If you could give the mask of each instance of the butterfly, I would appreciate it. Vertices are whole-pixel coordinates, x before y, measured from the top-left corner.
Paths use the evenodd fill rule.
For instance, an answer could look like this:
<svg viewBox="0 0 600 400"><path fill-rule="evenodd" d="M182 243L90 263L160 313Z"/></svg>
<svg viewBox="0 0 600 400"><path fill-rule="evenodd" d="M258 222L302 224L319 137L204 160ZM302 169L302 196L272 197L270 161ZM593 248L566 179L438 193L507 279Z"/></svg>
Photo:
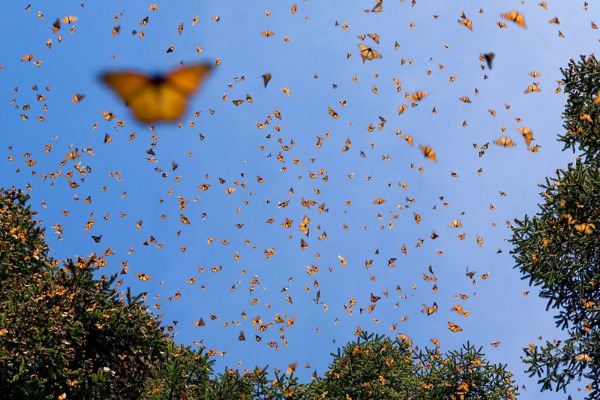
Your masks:
<svg viewBox="0 0 600 400"><path fill-rule="evenodd" d="M533 84L528 86L524 93L539 92L541 91L538 86L540 84L538 83L533 83Z"/></svg>
<svg viewBox="0 0 600 400"><path fill-rule="evenodd" d="M358 46L361 53L361 58L362 56L363 63L367 60L372 60L375 58L382 58L381 54L371 48L361 44L358 45Z"/></svg>
<svg viewBox="0 0 600 400"><path fill-rule="evenodd" d="M512 21L519 25L520 27L525 28L526 28L526 24L524 19L524 15L514 10L510 12L502 14L502 16L504 19Z"/></svg>
<svg viewBox="0 0 600 400"><path fill-rule="evenodd" d="M592 223L584 223L580 224L576 224L575 226L575 229L580 233L587 234L591 234L595 228L595 225Z"/></svg>
<svg viewBox="0 0 600 400"><path fill-rule="evenodd" d="M267 73L263 75L262 76L265 89L266 88L268 84L272 77L271 73Z"/></svg>
<svg viewBox="0 0 600 400"><path fill-rule="evenodd" d="M448 328L453 332L457 332L462 331L462 328L459 326L451 322L448 322Z"/></svg>
<svg viewBox="0 0 600 400"><path fill-rule="evenodd" d="M144 281L150 280L151 278L151 276L146 274L140 273L136 273L137 276L139 280Z"/></svg>
<svg viewBox="0 0 600 400"><path fill-rule="evenodd" d="M197 91L200 85L211 71L211 66L207 64L195 64L176 69L164 75L159 75L151 77L137 72L126 71L106 73L101 76L102 81L106 84L120 97L124 100L127 106L131 108L135 118L142 123L151 123L161 121L174 122L181 118L187 109L188 98Z"/></svg>
<svg viewBox="0 0 600 400"><path fill-rule="evenodd" d="M490 53L484 54L484 58L486 62L489 69L492 69L492 62L494 58L495 54L496 53L492 53L494 52Z"/></svg>
<svg viewBox="0 0 600 400"><path fill-rule="evenodd" d="M463 226L460 220L456 219L454 220L453 220L447 225L450 227L455 228L459 228Z"/></svg>
<svg viewBox="0 0 600 400"><path fill-rule="evenodd" d="M411 94L411 102L416 102L420 101L426 97L427 96L427 92L418 91Z"/></svg>
<svg viewBox="0 0 600 400"><path fill-rule="evenodd" d="M464 25L470 30L472 31L473 30L472 25L472 21L466 18L461 18L463 19L458 20L458 22Z"/></svg>
<svg viewBox="0 0 600 400"><path fill-rule="evenodd" d="M516 129L523 135L523 136L527 146L529 146L532 140L533 141L534 140L531 129L527 127L520 127Z"/></svg>
<svg viewBox="0 0 600 400"><path fill-rule="evenodd" d="M504 147L515 147L516 145L512 140L511 138L506 136L503 136L498 139L494 141L494 144Z"/></svg>
<svg viewBox="0 0 600 400"><path fill-rule="evenodd" d="M420 149L424 156L430 160L435 162L437 159L436 154L434 149L429 146L427 146L419 145Z"/></svg>

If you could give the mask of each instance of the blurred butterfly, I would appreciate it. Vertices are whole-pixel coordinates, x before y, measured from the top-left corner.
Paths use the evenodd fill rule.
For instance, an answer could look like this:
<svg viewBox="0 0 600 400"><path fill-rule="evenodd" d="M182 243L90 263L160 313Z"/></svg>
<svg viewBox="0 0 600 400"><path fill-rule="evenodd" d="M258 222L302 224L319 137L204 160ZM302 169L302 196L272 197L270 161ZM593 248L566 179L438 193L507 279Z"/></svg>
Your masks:
<svg viewBox="0 0 600 400"><path fill-rule="evenodd" d="M494 144L505 147L515 147L516 145L511 138L506 136L503 136L498 139L494 141Z"/></svg>
<svg viewBox="0 0 600 400"><path fill-rule="evenodd" d="M151 276L146 274L140 273L136 273L137 276L139 280L143 281L147 281L147 280L151 279Z"/></svg>
<svg viewBox="0 0 600 400"><path fill-rule="evenodd" d="M181 118L187 109L188 97L195 93L211 70L211 66L207 64L196 64L175 69L165 75L150 76L130 71L106 73L101 76L102 81L106 84L120 97L125 101L126 105L132 109L134 117L143 123L150 123L162 121L174 122Z"/></svg>
<svg viewBox="0 0 600 400"><path fill-rule="evenodd" d="M266 88L268 84L272 77L271 73L267 73L263 75L262 76L265 89Z"/></svg>
<svg viewBox="0 0 600 400"><path fill-rule="evenodd" d="M576 359L579 361L588 361L586 362L592 361L592 359L588 354L582 353L578 355Z"/></svg>
<svg viewBox="0 0 600 400"><path fill-rule="evenodd" d="M466 18L461 18L463 19L459 19L458 22L466 26L468 29L472 31L473 30L472 25L472 21Z"/></svg>
<svg viewBox="0 0 600 400"><path fill-rule="evenodd" d="M358 46L361 53L361 58L362 56L363 63L367 60L372 60L375 58L382 58L381 54L369 47L361 44Z"/></svg>
<svg viewBox="0 0 600 400"><path fill-rule="evenodd" d="M524 19L524 15L514 10L510 12L502 14L502 17L507 20L513 21L514 22L518 25L523 28L526 28L526 24Z"/></svg>
<svg viewBox="0 0 600 400"><path fill-rule="evenodd" d="M420 149L424 156L430 160L435 162L437 159L436 154L434 149L429 146L427 146L419 145Z"/></svg>
<svg viewBox="0 0 600 400"><path fill-rule="evenodd" d="M492 62L495 56L495 53L491 52L493 53L490 53L484 54L484 58L486 62L489 69L492 69Z"/></svg>
<svg viewBox="0 0 600 400"><path fill-rule="evenodd" d="M377 2L373 9L372 8L371 12L380 13L382 12L382 1L384 0L377 0Z"/></svg>
<svg viewBox="0 0 600 400"><path fill-rule="evenodd" d="M533 141L534 140L531 129L527 127L520 127L516 129L523 135L523 136L527 146L529 146L532 140Z"/></svg>
<svg viewBox="0 0 600 400"><path fill-rule="evenodd" d="M426 97L427 96L427 92L418 91L411 94L411 102L416 102L420 101Z"/></svg>
<svg viewBox="0 0 600 400"><path fill-rule="evenodd" d="M595 228L595 225L592 223L583 223L581 224L577 224L576 223L575 228L579 233L588 234L588 235L592 233Z"/></svg>
<svg viewBox="0 0 600 400"><path fill-rule="evenodd" d="M528 86L524 93L539 92L541 91L538 86L540 84L538 83L533 83L533 84Z"/></svg>

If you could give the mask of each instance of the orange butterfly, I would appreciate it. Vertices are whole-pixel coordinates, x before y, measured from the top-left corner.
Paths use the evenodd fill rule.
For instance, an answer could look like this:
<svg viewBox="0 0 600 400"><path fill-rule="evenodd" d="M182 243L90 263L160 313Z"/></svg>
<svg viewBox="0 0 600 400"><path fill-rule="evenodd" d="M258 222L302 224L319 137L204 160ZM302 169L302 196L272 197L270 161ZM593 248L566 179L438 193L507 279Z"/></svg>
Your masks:
<svg viewBox="0 0 600 400"><path fill-rule="evenodd" d="M501 136L500 138L494 141L494 144L504 147L515 147L516 145L512 140L510 137L505 136Z"/></svg>
<svg viewBox="0 0 600 400"><path fill-rule="evenodd" d="M376 58L382 58L381 54L373 49L367 46L360 44L358 46L361 53L361 58L362 56L363 63L367 60L372 60Z"/></svg>
<svg viewBox="0 0 600 400"><path fill-rule="evenodd" d="M181 118L187 109L188 97L195 93L211 70L211 66L207 64L196 64L176 69L162 76L160 75L152 77L139 73L130 71L107 73L102 75L101 80L119 95L131 109L136 119L143 123L151 123L161 121L174 122Z"/></svg>
<svg viewBox="0 0 600 400"><path fill-rule="evenodd" d="M437 159L437 157L434 149L429 146L427 146L419 145L420 149L424 156L430 160L435 162Z"/></svg>
<svg viewBox="0 0 600 400"><path fill-rule="evenodd" d="M448 322L448 327L451 331L456 333L457 332L462 331L462 328L459 326L451 322Z"/></svg>
<svg viewBox="0 0 600 400"><path fill-rule="evenodd" d="M510 11L512 12L501 14L504 19L512 21L519 25L520 27L525 28L526 28L526 24L524 19L524 15L514 10Z"/></svg>

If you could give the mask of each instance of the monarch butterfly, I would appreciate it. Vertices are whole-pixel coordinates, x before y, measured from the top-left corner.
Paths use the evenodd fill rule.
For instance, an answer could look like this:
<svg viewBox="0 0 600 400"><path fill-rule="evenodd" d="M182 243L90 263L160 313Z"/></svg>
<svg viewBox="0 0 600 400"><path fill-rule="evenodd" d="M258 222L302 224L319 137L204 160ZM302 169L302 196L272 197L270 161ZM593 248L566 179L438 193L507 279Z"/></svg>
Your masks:
<svg viewBox="0 0 600 400"><path fill-rule="evenodd" d="M380 43L380 39L379 35L375 33L371 33L371 34L366 35L373 40L378 44Z"/></svg>
<svg viewBox="0 0 600 400"><path fill-rule="evenodd" d="M78 18L74 16L65 16L62 20L63 23L70 24L74 23Z"/></svg>
<svg viewBox="0 0 600 400"><path fill-rule="evenodd" d="M378 204L382 204L386 202L386 200L382 198L376 198L373 202L373 204L380 205Z"/></svg>
<svg viewBox="0 0 600 400"><path fill-rule="evenodd" d="M147 280L151 279L151 276L146 274L140 273L136 273L136 274L139 280L143 281L147 281Z"/></svg>
<svg viewBox="0 0 600 400"><path fill-rule="evenodd" d="M268 84L272 77L271 73L267 73L263 75L262 76L265 89L266 88Z"/></svg>
<svg viewBox="0 0 600 400"><path fill-rule="evenodd" d="M494 141L494 144L505 147L515 147L516 145L512 140L511 138L506 136L503 136L498 139Z"/></svg>
<svg viewBox="0 0 600 400"><path fill-rule="evenodd" d="M377 0L377 2L373 9L372 8L371 12L380 13L383 11L382 8L382 1L384 0Z"/></svg>
<svg viewBox="0 0 600 400"><path fill-rule="evenodd" d="M551 24L560 24L559 19L556 17L555 17L548 22Z"/></svg>
<svg viewBox="0 0 600 400"><path fill-rule="evenodd" d="M458 22L466 26L468 29L472 31L472 21L466 18L462 18L464 19L459 19Z"/></svg>
<svg viewBox="0 0 600 400"><path fill-rule="evenodd" d="M416 223L419 224L420 224L421 220L421 216L415 212L413 212L413 215Z"/></svg>
<svg viewBox="0 0 600 400"><path fill-rule="evenodd" d="M538 83L533 83L533 84L528 86L524 93L539 92L541 91L538 86L540 84Z"/></svg>
<svg viewBox="0 0 600 400"><path fill-rule="evenodd" d="M438 311L438 306L436 302L434 302L431 308L424 304L423 303L423 307L422 312L424 313L426 312L428 316Z"/></svg>
<svg viewBox="0 0 600 400"><path fill-rule="evenodd" d="M448 322L448 328L453 332L458 332L462 331L462 328L459 326L451 322Z"/></svg>
<svg viewBox="0 0 600 400"><path fill-rule="evenodd" d="M337 112L335 111L330 107L328 107L328 111L329 115L330 115L335 119L339 119L339 116Z"/></svg>
<svg viewBox="0 0 600 400"><path fill-rule="evenodd" d="M125 101L126 105L130 107L136 119L143 123L149 123L161 121L175 122L186 112L188 97L195 93L211 70L211 66L207 64L195 64L176 69L166 74L152 77L139 73L130 71L107 73L102 75L101 79L106 84L120 97Z"/></svg>
<svg viewBox="0 0 600 400"><path fill-rule="evenodd" d="M372 60L375 58L382 58L381 54L371 48L361 44L358 45L358 46L361 53L361 58L362 56L363 63L367 60Z"/></svg>
<svg viewBox="0 0 600 400"><path fill-rule="evenodd" d="M524 19L524 15L514 10L511 11L511 12L503 14L502 15L503 18L514 22L518 25L523 28L526 28L526 24Z"/></svg>
<svg viewBox="0 0 600 400"><path fill-rule="evenodd" d="M484 58L489 69L492 69L492 62L495 56L495 53L491 52L493 53L488 53L484 54Z"/></svg>
<svg viewBox="0 0 600 400"><path fill-rule="evenodd" d="M420 101L426 97L427 96L427 92L417 91L418 92L414 92L411 96L411 100L412 102L416 102Z"/></svg>
<svg viewBox="0 0 600 400"><path fill-rule="evenodd" d="M424 156L430 160L436 162L437 160L436 154L434 149L429 146L427 146L419 145L420 149Z"/></svg>
<svg viewBox="0 0 600 400"><path fill-rule="evenodd" d="M582 353L577 356L577 361L592 361L592 359L588 354Z"/></svg>
<svg viewBox="0 0 600 400"><path fill-rule="evenodd" d="M516 129L523 135L523 136L527 146L529 146L532 140L533 141L534 140L531 129L526 127L520 127Z"/></svg>
<svg viewBox="0 0 600 400"><path fill-rule="evenodd" d="M592 233L595 228L595 225L592 223L583 223L581 224L577 224L576 223L575 228L579 233L588 234L588 235Z"/></svg>
<svg viewBox="0 0 600 400"><path fill-rule="evenodd" d="M458 219L454 219L456 220L452 220L448 225L450 227L455 228L459 228L463 226L460 220Z"/></svg>

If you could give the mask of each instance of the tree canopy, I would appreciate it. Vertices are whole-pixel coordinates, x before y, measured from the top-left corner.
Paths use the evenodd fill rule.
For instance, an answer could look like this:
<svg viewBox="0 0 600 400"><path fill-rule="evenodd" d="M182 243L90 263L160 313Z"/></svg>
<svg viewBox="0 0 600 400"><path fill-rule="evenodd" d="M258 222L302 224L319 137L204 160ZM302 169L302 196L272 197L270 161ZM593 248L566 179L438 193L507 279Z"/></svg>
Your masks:
<svg viewBox="0 0 600 400"><path fill-rule="evenodd" d="M600 150L600 66L594 56L583 57L576 63L573 59L563 72L566 92L569 96L563 116L566 133L559 137L566 147L582 153L577 161L558 171L541 185L543 201L539 206L539 212L533 217L526 216L521 220L516 220L511 241L516 246L513 251L517 267L530 284L540 287L540 297L548 299L547 309L556 309L556 325L567 332L568 338L563 341L548 341L542 346L530 345L525 351L525 360L530 374L539 376L542 390L565 390L572 380L584 378L591 381L587 387L589 399L600 396L600 293L597 286L600 281L600 237L597 230L600 226L600 171L598 167L598 154Z"/></svg>

